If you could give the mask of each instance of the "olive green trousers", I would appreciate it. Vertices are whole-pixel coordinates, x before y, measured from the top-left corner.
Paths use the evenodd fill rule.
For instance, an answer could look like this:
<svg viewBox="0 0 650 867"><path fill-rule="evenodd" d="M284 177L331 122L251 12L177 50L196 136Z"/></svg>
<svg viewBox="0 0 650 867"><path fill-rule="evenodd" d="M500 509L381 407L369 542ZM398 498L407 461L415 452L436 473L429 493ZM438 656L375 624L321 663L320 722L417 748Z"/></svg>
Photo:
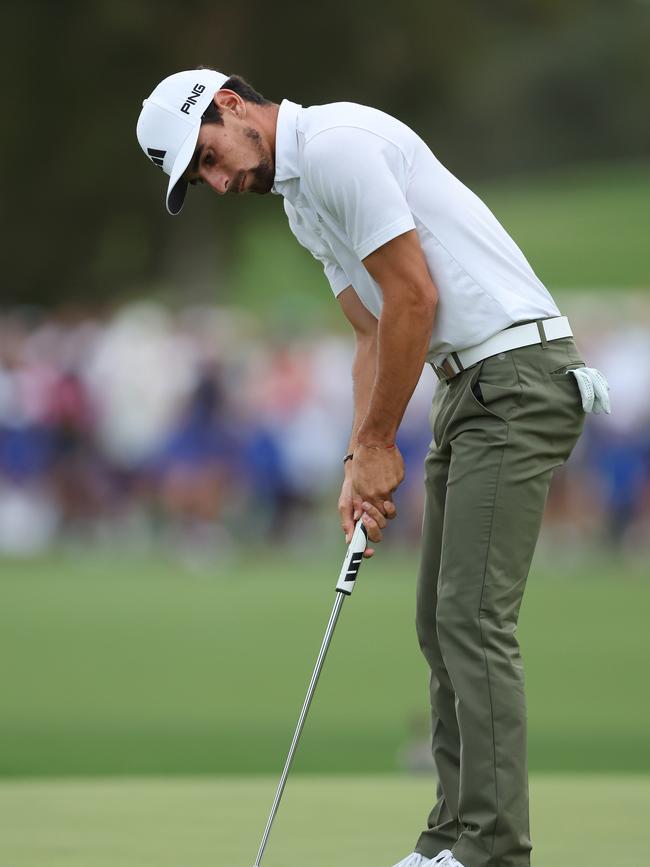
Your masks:
<svg viewBox="0 0 650 867"><path fill-rule="evenodd" d="M430 858L448 847L465 867L527 867L530 861L526 718L523 664L515 631L525 586L538 536L552 472L568 458L583 428L584 418L577 382L565 370L585 365L572 337L494 355L436 387L431 414L433 438L425 464L426 493L421 562L417 593L417 629L420 645L431 669L432 749L438 777L437 800L415 850Z"/></svg>

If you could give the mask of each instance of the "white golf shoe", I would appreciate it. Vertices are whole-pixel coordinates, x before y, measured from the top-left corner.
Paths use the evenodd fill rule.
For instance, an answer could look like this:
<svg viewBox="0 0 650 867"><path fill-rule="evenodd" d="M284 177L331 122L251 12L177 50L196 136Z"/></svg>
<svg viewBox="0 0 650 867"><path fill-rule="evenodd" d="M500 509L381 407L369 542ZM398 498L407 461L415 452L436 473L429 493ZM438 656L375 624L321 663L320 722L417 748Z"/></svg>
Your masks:
<svg viewBox="0 0 650 867"><path fill-rule="evenodd" d="M393 866L396 867L424 867L424 865L429 864L429 859L418 853L414 852Z"/></svg>
<svg viewBox="0 0 650 867"><path fill-rule="evenodd" d="M450 850L444 850L432 859L428 859L424 856L418 853L414 852L401 861L393 867L465 867L453 855Z"/></svg>
<svg viewBox="0 0 650 867"><path fill-rule="evenodd" d="M438 867L465 867L454 856L450 850L442 850L436 857L429 861L425 862L428 865Z"/></svg>

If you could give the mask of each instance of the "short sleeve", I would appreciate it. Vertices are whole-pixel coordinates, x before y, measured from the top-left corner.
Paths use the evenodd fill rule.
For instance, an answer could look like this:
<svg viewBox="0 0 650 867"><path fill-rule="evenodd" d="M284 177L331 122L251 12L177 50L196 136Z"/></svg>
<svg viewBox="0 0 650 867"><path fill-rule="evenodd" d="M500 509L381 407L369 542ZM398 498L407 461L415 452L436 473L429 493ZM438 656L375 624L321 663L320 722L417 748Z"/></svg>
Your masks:
<svg viewBox="0 0 650 867"><path fill-rule="evenodd" d="M304 150L304 176L314 200L325 209L345 233L358 258L362 260L375 250L395 237L415 228L415 222L406 198L408 168L404 155L395 144L370 131L354 127L336 127L321 132L307 143Z"/></svg>
<svg viewBox="0 0 650 867"><path fill-rule="evenodd" d="M313 253L315 258L319 260L323 264L325 275L336 298L346 288L351 285L351 281L341 267L330 257L322 257Z"/></svg>
<svg viewBox="0 0 650 867"><path fill-rule="evenodd" d="M308 250L316 260L323 265L324 271L335 297L339 295L351 282L341 267L334 259L322 239L313 232L289 201L285 199L284 207L289 223L290 229L300 244Z"/></svg>

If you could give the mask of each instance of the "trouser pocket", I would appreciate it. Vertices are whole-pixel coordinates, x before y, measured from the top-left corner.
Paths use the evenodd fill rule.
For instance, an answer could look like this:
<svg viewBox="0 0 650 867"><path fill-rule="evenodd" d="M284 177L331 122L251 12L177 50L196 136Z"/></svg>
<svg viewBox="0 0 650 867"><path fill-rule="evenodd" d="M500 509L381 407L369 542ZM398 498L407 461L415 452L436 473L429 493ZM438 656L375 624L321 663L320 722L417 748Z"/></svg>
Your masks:
<svg viewBox="0 0 650 867"><path fill-rule="evenodd" d="M512 353L501 353L485 359L477 365L477 370L472 374L469 384L469 393L473 401L482 411L503 421L507 422L520 406L523 395L523 390L515 358Z"/></svg>

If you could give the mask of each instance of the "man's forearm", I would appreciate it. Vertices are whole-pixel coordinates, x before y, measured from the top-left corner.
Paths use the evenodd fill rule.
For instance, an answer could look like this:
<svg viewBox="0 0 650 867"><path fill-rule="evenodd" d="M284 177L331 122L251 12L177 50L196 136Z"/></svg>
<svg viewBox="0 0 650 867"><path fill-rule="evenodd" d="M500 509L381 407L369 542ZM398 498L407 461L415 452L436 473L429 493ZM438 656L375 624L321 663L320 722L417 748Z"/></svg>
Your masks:
<svg viewBox="0 0 650 867"><path fill-rule="evenodd" d="M357 442L367 445L393 443L406 408L420 377L428 349L435 313L436 303L429 297L413 296L407 300L397 297L390 300L385 299L378 327L376 373L369 404L366 414L357 432Z"/></svg>
<svg viewBox="0 0 650 867"><path fill-rule="evenodd" d="M348 447L348 452L353 452L356 446L358 432L367 414L372 392L376 377L377 365L377 341L375 337L357 341L356 349L352 369L354 408L353 424Z"/></svg>

